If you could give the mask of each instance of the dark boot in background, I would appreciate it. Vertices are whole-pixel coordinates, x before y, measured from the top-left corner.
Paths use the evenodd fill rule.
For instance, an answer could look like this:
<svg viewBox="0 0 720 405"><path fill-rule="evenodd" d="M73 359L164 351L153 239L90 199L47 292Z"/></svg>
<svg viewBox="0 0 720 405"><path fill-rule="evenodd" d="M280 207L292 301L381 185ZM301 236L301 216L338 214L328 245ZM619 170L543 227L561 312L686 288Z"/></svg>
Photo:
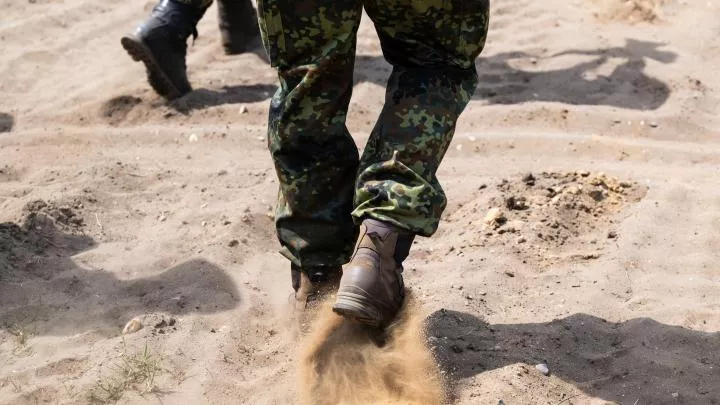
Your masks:
<svg viewBox="0 0 720 405"><path fill-rule="evenodd" d="M218 8L219 24L222 43L225 53L229 55L236 55L249 52L259 52L263 51L256 10L250 0L218 0L217 4Z"/></svg>
<svg viewBox="0 0 720 405"><path fill-rule="evenodd" d="M161 0L154 8L149 18L138 26L134 34L122 37L121 44L128 53L134 60L143 62L147 71L148 82L157 93L168 100L177 98L193 90L187 78L186 65L187 39L191 34L195 39L198 35L196 27L208 7L212 4L212 0Z"/></svg>

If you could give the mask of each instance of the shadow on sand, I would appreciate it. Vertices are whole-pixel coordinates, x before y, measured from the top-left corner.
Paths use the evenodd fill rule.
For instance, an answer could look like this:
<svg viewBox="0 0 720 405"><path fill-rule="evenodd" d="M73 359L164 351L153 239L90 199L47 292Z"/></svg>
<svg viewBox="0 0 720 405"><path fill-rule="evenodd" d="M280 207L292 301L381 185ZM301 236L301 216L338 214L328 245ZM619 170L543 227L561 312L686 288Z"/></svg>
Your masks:
<svg viewBox="0 0 720 405"><path fill-rule="evenodd" d="M668 404L720 404L720 333L705 333L659 323L649 318L638 318L616 324L587 314L579 314L545 323L491 325L470 314L449 310L441 310L434 313L427 319L428 332L441 367L450 374L457 385L461 379L516 363L535 364L546 361L552 374L575 385L590 395L622 404ZM672 393L679 393L678 399L673 397Z"/></svg>
<svg viewBox="0 0 720 405"><path fill-rule="evenodd" d="M179 112L183 113L187 113L193 110L199 110L222 105L252 103L266 100L272 97L278 86L263 84L257 84L255 85L249 85L227 86L219 90L201 89L197 89L177 100L170 102L168 105Z"/></svg>
<svg viewBox="0 0 720 405"><path fill-rule="evenodd" d="M12 131L12 130L14 126L14 120L13 116L7 113L0 112L0 133L8 132Z"/></svg>
<svg viewBox="0 0 720 405"><path fill-rule="evenodd" d="M670 87L661 81L646 74L647 61L651 60L666 64L674 62L677 57L675 53L658 49L665 44L628 39L624 47L617 47L589 50L578 49L565 51L536 60L529 54L522 52L508 52L479 58L476 64L480 80L473 99L484 100L491 104L518 104L530 102L555 102L573 105L601 105L640 110L657 109L667 101L671 92ZM384 87L392 67L380 56L358 56L356 63L355 84L369 81ZM590 60L566 68L546 70L526 70L513 67L513 63L525 61L529 64L551 62L569 55L586 57ZM592 73L607 63L613 63L614 67L609 75Z"/></svg>
<svg viewBox="0 0 720 405"><path fill-rule="evenodd" d="M91 237L60 230L54 219L41 213L31 213L22 225L11 223L0 223L0 327L9 329L18 325L31 328L30 333L38 335L67 335L107 328L119 333L124 323L135 316L155 312L180 315L190 313L212 313L229 310L239 305L240 295L232 279L220 267L201 259L189 260L150 277L128 280L118 279L111 273L102 269L86 269L77 265L70 257L97 246Z"/></svg>

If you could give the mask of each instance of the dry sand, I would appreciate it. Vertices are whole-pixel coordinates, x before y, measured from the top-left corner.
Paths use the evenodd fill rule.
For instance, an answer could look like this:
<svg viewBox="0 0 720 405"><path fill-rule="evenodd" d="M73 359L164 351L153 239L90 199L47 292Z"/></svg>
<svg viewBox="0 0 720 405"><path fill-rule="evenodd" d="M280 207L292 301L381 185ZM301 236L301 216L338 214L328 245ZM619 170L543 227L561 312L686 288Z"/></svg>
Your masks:
<svg viewBox="0 0 720 405"><path fill-rule="evenodd" d="M406 280L418 306L406 319L425 319L426 336L402 335L409 343L398 347L419 370L428 367L421 356L433 353L446 388L446 402L458 404L720 404L720 75L720 4L710 0L627 1L617 0L494 1L489 45L477 63L481 82L439 174L451 201L437 237L419 240L406 266ZM199 26L201 35L189 53L190 77L197 91L168 106L147 88L142 67L125 56L118 39L144 17L152 4L141 1L95 2L84 0L0 1L0 404L80 404L112 398L122 404L290 404L306 392L295 384L308 362L287 315L290 290L288 264L279 254L269 213L277 188L264 137L269 99L276 85L274 72L255 55L223 56L213 8ZM389 72L370 24L365 20L360 32L355 90L348 126L358 141L363 143L382 105L384 81ZM406 376L405 387L438 379L428 370ZM124 324L136 317L145 326L134 334L120 335ZM551 373L545 377L534 366L545 361ZM429 351L412 354L425 341ZM378 363L404 369L386 358Z"/></svg>

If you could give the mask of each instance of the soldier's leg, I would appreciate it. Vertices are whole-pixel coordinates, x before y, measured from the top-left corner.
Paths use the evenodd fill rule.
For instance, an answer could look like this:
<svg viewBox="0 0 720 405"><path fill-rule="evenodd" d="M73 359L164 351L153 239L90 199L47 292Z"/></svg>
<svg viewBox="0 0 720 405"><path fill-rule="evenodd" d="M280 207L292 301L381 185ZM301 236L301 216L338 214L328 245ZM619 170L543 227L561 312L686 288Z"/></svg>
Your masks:
<svg viewBox="0 0 720 405"><path fill-rule="evenodd" d="M251 0L218 0L217 5L218 9L219 25L223 47L226 54L231 55L241 54L246 52L263 51L260 36L257 14Z"/></svg>
<svg viewBox="0 0 720 405"><path fill-rule="evenodd" d="M275 221L278 237L283 247L282 253L291 260L296 271L309 272L316 267L328 267L329 271L336 270L348 259L357 231L351 216L355 179L359 157L357 148L345 125L346 116L353 85L352 78L357 29L361 15L361 3L357 0L258 0L258 9L263 40L271 65L278 70L280 85L270 104L268 142L280 185Z"/></svg>
<svg viewBox="0 0 720 405"><path fill-rule="evenodd" d="M440 217L446 205L446 198L436 176L436 172L453 136L457 119L468 103L476 88L477 76L474 62L484 46L488 24L488 0L368 0L365 5L368 14L376 25L385 58L394 66L387 86L385 105L370 138L361 161L354 216L358 218L372 218L392 224L416 234L430 236L436 231Z"/></svg>
<svg viewBox="0 0 720 405"><path fill-rule="evenodd" d="M344 270L333 309L340 315L371 326L382 326L392 322L402 304L404 293L402 261L408 256L414 235L430 236L436 231L441 214L446 205L446 198L435 174L452 138L457 120L475 90L477 79L474 61L484 45L488 19L488 0L366 0L365 7L376 26L386 58L394 67L387 86L385 104L361 160L357 184L355 218L362 223L360 236L353 257Z"/></svg>

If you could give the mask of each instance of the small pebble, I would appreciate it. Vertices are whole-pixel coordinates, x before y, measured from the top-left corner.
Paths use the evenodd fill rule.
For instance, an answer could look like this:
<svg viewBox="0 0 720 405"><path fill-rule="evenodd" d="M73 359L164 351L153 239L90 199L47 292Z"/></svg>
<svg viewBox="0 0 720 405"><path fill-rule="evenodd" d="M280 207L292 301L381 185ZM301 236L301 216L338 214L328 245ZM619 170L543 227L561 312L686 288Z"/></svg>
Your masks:
<svg viewBox="0 0 720 405"><path fill-rule="evenodd" d="M511 196L506 199L506 206L508 209L515 210L524 210L528 208L527 202L525 197L520 196L520 197Z"/></svg>
<svg viewBox="0 0 720 405"><path fill-rule="evenodd" d="M142 329L143 328L143 324L142 323L138 318L133 319L127 323L123 329L122 334L127 334L134 333Z"/></svg>
<svg viewBox="0 0 720 405"><path fill-rule="evenodd" d="M547 364L542 363L535 365L536 370L537 370L541 373L546 376L549 375L550 372L548 367Z"/></svg>
<svg viewBox="0 0 720 405"><path fill-rule="evenodd" d="M571 186L567 188L566 191L569 194L576 195L580 194L581 189L577 186Z"/></svg>
<svg viewBox="0 0 720 405"><path fill-rule="evenodd" d="M198 136L196 134L192 133L189 137L188 139L190 143L197 142L198 140Z"/></svg>
<svg viewBox="0 0 720 405"><path fill-rule="evenodd" d="M504 223L506 219L504 213L499 209L501 208L491 208L487 213L484 219L484 222L489 225L500 225Z"/></svg>

